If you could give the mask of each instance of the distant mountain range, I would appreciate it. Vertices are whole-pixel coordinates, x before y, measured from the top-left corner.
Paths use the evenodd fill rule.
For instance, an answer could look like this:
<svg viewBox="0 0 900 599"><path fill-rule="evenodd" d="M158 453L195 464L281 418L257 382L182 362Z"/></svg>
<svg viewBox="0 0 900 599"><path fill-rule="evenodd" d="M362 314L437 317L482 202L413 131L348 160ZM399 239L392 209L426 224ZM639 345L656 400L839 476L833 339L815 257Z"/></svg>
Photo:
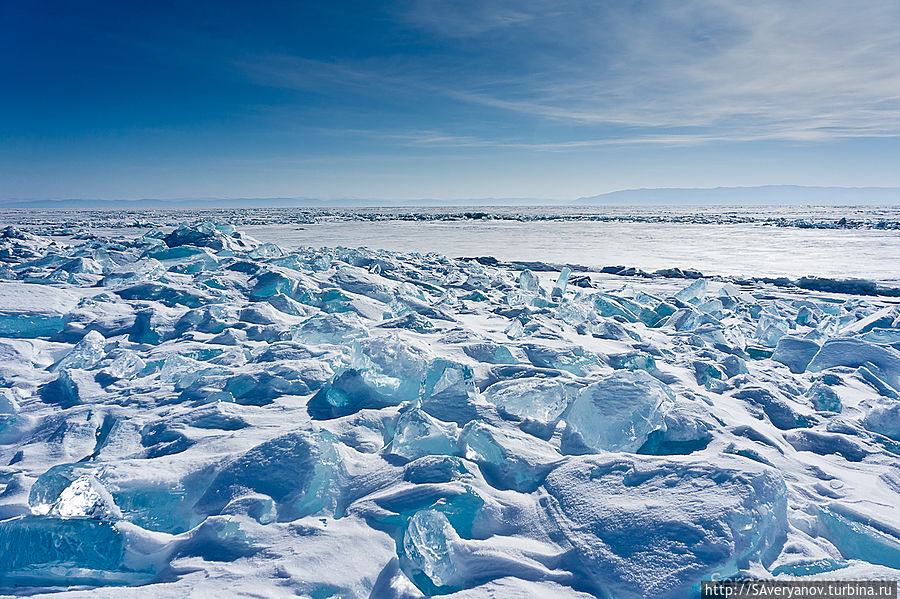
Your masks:
<svg viewBox="0 0 900 599"><path fill-rule="evenodd" d="M331 208L359 207L364 208L387 207L499 206L582 205L610 206L721 205L900 205L900 187L826 187L783 185L749 187L685 188L654 188L621 190L569 201L535 198L467 198L451 200L422 199L399 201L350 198L340 199L290 198L193 198L118 200L77 198L56 200L16 199L0 203L0 209L83 210L205 209L272 208L288 207Z"/></svg>
<svg viewBox="0 0 900 599"><path fill-rule="evenodd" d="M825 187L781 185L750 187L684 188L655 188L622 190L578 199L573 202L578 205L601 205L616 206L639 205L649 206L658 205L880 205L900 205L900 187Z"/></svg>

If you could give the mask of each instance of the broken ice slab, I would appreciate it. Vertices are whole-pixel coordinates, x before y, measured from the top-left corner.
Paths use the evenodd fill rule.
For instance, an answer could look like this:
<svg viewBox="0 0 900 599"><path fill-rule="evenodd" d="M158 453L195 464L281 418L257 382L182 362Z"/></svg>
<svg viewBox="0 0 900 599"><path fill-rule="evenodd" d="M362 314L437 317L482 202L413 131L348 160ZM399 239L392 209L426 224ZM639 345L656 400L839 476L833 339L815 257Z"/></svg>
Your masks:
<svg viewBox="0 0 900 599"><path fill-rule="evenodd" d="M900 316L900 307L896 306L887 306L876 311L842 328L838 333L841 336L852 336L866 333L876 328L895 328L894 324Z"/></svg>
<svg viewBox="0 0 900 599"><path fill-rule="evenodd" d="M376 388L390 388L389 394L401 401L411 401L418 397L433 355L425 346L412 343L406 338L392 332L383 336L363 338L353 342L352 349L351 366L359 370L369 373L367 377Z"/></svg>
<svg viewBox="0 0 900 599"><path fill-rule="evenodd" d="M339 457L328 434L297 431L266 441L234 459L219 469L206 491L194 507L198 513L213 515L221 513L232 500L249 491L269 497L275 503L278 521L291 521L309 514L334 513L339 503L339 490L336 479L340 468Z"/></svg>
<svg viewBox="0 0 900 599"><path fill-rule="evenodd" d="M629 306L623 298L618 298L608 294L602 293L597 293L591 296L594 309L599 316L609 317L622 316L629 322L635 322L639 320L638 314L640 311L640 306Z"/></svg>
<svg viewBox="0 0 900 599"><path fill-rule="evenodd" d="M715 430L715 421L699 402L683 402L676 404L675 408L667 413L665 417L664 427L651 432L647 437L647 441L638 449L637 453L649 455L686 455L705 449L713 439L713 434Z"/></svg>
<svg viewBox="0 0 900 599"><path fill-rule="evenodd" d="M564 370L578 376L584 376L589 372L596 369L599 362L598 356L585 350L580 346L574 344L565 346L557 347L546 345L526 344L521 346L531 363L540 368L546 368Z"/></svg>
<svg viewBox="0 0 900 599"><path fill-rule="evenodd" d="M652 373L656 368L654 358L649 353L642 351L629 351L619 354L612 354L607 357L607 364L613 368L619 370L644 370Z"/></svg>
<svg viewBox="0 0 900 599"><path fill-rule="evenodd" d="M469 539L446 505L427 509L421 509L410 518L403 532L402 546L398 543L399 564L405 577L395 570L394 581L403 580L404 597L421 597L420 590L429 596L445 594L461 589L466 589L460 597L540 597L555 598L569 597L581 599L588 596L580 593L572 594L572 589L545 581L566 577L564 573L550 569L546 564L558 562L558 548L553 544L519 536L494 535L486 539ZM401 595L391 593L383 596L396 597ZM411 588L410 581L419 589ZM539 583L531 583L527 581L544 581Z"/></svg>
<svg viewBox="0 0 900 599"><path fill-rule="evenodd" d="M90 475L83 475L76 479L60 493L50 509L50 515L62 517L85 517L103 520L118 520L123 517L110 494L96 478Z"/></svg>
<svg viewBox="0 0 900 599"><path fill-rule="evenodd" d="M701 324L703 315L695 309L689 308L680 308L667 317L659 321L656 326L663 328L668 328L680 332L693 331Z"/></svg>
<svg viewBox="0 0 900 599"><path fill-rule="evenodd" d="M706 279L701 278L696 280L675 294L675 298L683 302L692 303L700 303L700 300L705 296L708 286Z"/></svg>
<svg viewBox="0 0 900 599"><path fill-rule="evenodd" d="M113 523L87 518L61 518L41 516L27 516L0 522L0 586L48 586L138 584L149 582L156 573L151 569L133 569L125 566L127 537Z"/></svg>
<svg viewBox="0 0 900 599"><path fill-rule="evenodd" d="M294 316L306 317L311 315L315 312L315 308L300 303L284 294L280 293L266 298L266 301L276 309L286 314Z"/></svg>
<svg viewBox="0 0 900 599"><path fill-rule="evenodd" d="M592 326L591 330L591 334L595 337L603 339L610 339L624 341L642 341L639 334L626 328L620 323L610 318L604 318Z"/></svg>
<svg viewBox="0 0 900 599"><path fill-rule="evenodd" d="M674 395L666 385L645 372L639 371L620 371L605 377L583 389L573 402L565 418L569 426L566 430L567 435L576 437L577 441L593 451L624 451L635 452L642 446L651 432L663 427L666 415L674 406Z"/></svg>
<svg viewBox="0 0 900 599"><path fill-rule="evenodd" d="M290 336L292 340L310 344L337 344L348 343L355 339L368 336L368 331L360 318L354 313L336 313L315 316L305 321L297 327L291 329Z"/></svg>
<svg viewBox="0 0 900 599"><path fill-rule="evenodd" d="M0 337L19 338L32 338L49 336L62 331L68 321L69 315L76 307L80 298L76 295L66 290L39 284L0 282Z"/></svg>
<svg viewBox="0 0 900 599"><path fill-rule="evenodd" d="M270 404L276 399L284 395L307 396L325 386L333 375L333 371L324 363L314 360L298 360L289 365L285 364L266 365L263 369L257 370L258 367L244 369L241 373L231 376L226 380L223 390L231 395L238 404L262 406Z"/></svg>
<svg viewBox="0 0 900 599"><path fill-rule="evenodd" d="M892 328L888 329L884 328L873 328L861 335L860 339L873 343L883 345L895 345L900 344L900 328Z"/></svg>
<svg viewBox="0 0 900 599"><path fill-rule="evenodd" d="M505 328L504 333L511 339L516 339L520 338L525 335L525 330L523 324L519 318L513 318L509 325Z"/></svg>
<svg viewBox="0 0 900 599"><path fill-rule="evenodd" d="M403 548L405 560L413 580L418 582L420 586L429 589L441 588L445 591L460 588L462 576L455 562L455 550L460 538L447 518L442 512L434 510L424 510L415 513L410 519L403 537Z"/></svg>
<svg viewBox="0 0 900 599"><path fill-rule="evenodd" d="M386 285L381 277L368 273L362 269L349 266L345 266L337 269L329 279L330 283L345 291L375 299L385 303L390 303L396 296L392 289Z"/></svg>
<svg viewBox="0 0 900 599"><path fill-rule="evenodd" d="M162 239L168 247L173 248L187 245L191 246L211 248L216 251L228 250L233 251L247 251L255 248L259 243L237 230L231 225L204 221L196 224L182 224Z"/></svg>
<svg viewBox="0 0 900 599"><path fill-rule="evenodd" d="M169 284L157 282L142 282L118 289L114 292L126 301L155 301L169 307L183 306L191 308L195 308L218 301L214 294L205 292L193 286Z"/></svg>
<svg viewBox="0 0 900 599"><path fill-rule="evenodd" d="M746 401L752 406L758 406L769 419L772 424L783 431L797 428L804 428L810 426L808 419L794 408L781 392L757 385L748 385L733 394L734 398ZM762 414L758 414L759 419L763 418Z"/></svg>
<svg viewBox="0 0 900 599"><path fill-rule="evenodd" d="M809 364L821 347L813 341L791 335L784 335L778 341L771 359L786 365L792 373L798 374L804 372Z"/></svg>
<svg viewBox="0 0 900 599"><path fill-rule="evenodd" d="M273 243L264 243L247 253L250 258L258 259L279 258L285 255L284 251L280 247Z"/></svg>
<svg viewBox="0 0 900 599"><path fill-rule="evenodd" d="M121 379L129 379L135 377L145 368L146 364L137 352L130 350L119 350L109 366L108 371L111 376Z"/></svg>
<svg viewBox="0 0 900 599"><path fill-rule="evenodd" d="M831 387L820 380L814 382L805 394L809 398L813 405L817 410L838 413L842 411L842 406L840 398L836 392Z"/></svg>
<svg viewBox="0 0 900 599"><path fill-rule="evenodd" d="M791 328L791 323L786 319L774 314L767 313L763 313L757 323L755 334L756 339L764 346L773 348L776 347L779 340L790 332Z"/></svg>
<svg viewBox="0 0 900 599"><path fill-rule="evenodd" d="M869 430L886 436L895 441L900 442L900 402L896 401L890 403L877 405L870 410L862 420L862 424Z"/></svg>
<svg viewBox="0 0 900 599"><path fill-rule="evenodd" d="M493 404L502 412L523 420L531 420L544 424L553 422L561 415L568 405L570 398L570 391L562 382L554 379L534 378L522 378L511 380L499 381L486 388L484 392L484 399Z"/></svg>
<svg viewBox="0 0 900 599"><path fill-rule="evenodd" d="M532 492L540 485L548 472L562 461L562 457L549 443L514 429L501 429L479 421L473 421L466 425L460 436L460 447L467 458L478 463L487 480L499 488L513 489L522 492Z"/></svg>
<svg viewBox="0 0 900 599"><path fill-rule="evenodd" d="M17 407L12 390L8 389L0 389L0 434L16 421L16 417Z"/></svg>
<svg viewBox="0 0 900 599"><path fill-rule="evenodd" d="M50 282L89 286L98 282L101 279L104 268L97 261L87 257L76 257L64 263L58 267L43 280Z"/></svg>
<svg viewBox="0 0 900 599"><path fill-rule="evenodd" d="M165 274L166 268L160 261L154 258L145 258L135 262L124 264L117 267L107 274L99 283L101 286L108 287L143 281L150 281L159 279Z"/></svg>
<svg viewBox="0 0 900 599"><path fill-rule="evenodd" d="M783 438L795 449L799 451L808 451L820 455L838 455L850 462L861 462L871 453L866 447L852 437L847 435L806 429L790 430Z"/></svg>
<svg viewBox="0 0 900 599"><path fill-rule="evenodd" d="M459 429L456 424L442 422L434 418L419 408L414 407L402 413L396 422L394 435L387 453L400 456L409 460L414 460L429 455L454 455L459 452L456 441L459 433Z"/></svg>
<svg viewBox="0 0 900 599"><path fill-rule="evenodd" d="M819 507L818 522L821 527L823 536L836 546L843 556L848 559L856 559L900 570L900 529L859 512L848 506L836 503Z"/></svg>
<svg viewBox="0 0 900 599"><path fill-rule="evenodd" d="M39 388L39 396L43 402L58 405L63 408L68 408L81 403L90 403L93 399L103 395L103 391L95 381L93 374L84 370L63 368L55 379L45 384Z"/></svg>
<svg viewBox="0 0 900 599"><path fill-rule="evenodd" d="M420 404L422 409L440 420L462 424L480 417L479 408L472 369L468 366L444 359L437 359L431 363L425 377Z"/></svg>
<svg viewBox="0 0 900 599"><path fill-rule="evenodd" d="M417 395L421 383L388 376L371 369L350 368L342 372L321 388L308 402L307 410L312 418L322 420L346 416L367 408L377 409L397 405Z"/></svg>
<svg viewBox="0 0 900 599"><path fill-rule="evenodd" d="M254 278L255 283L249 294L250 300L262 300L279 294L283 294L300 303L310 305L320 305L322 298L322 291L318 282L308 276L286 268L271 265L267 265L264 270L259 271Z"/></svg>
<svg viewBox="0 0 900 599"><path fill-rule="evenodd" d="M175 263L168 267L167 272L192 275L207 272L215 271L218 267L221 259L207 250L200 250L192 256L183 258L173 259L172 254L178 255L186 252L189 248L185 245L184 247L174 248L166 251L168 256L161 253L154 253L153 256L163 262L173 262Z"/></svg>
<svg viewBox="0 0 900 599"><path fill-rule="evenodd" d="M11 226L7 226L0 230L0 258L3 262L15 264L37 258L47 253L48 249L55 246L59 250L58 244L42 236L36 235L21 228Z"/></svg>
<svg viewBox="0 0 900 599"><path fill-rule="evenodd" d="M551 298L559 300L565 293L566 288L571 271L568 267L564 267L561 272L551 292Z"/></svg>
<svg viewBox="0 0 900 599"><path fill-rule="evenodd" d="M538 278L532 271L525 269L520 274L518 280L519 287L525 292L531 294L542 294L543 292Z"/></svg>
<svg viewBox="0 0 900 599"><path fill-rule="evenodd" d="M517 361L507 347L488 341L467 344L463 347L463 351L470 357L477 361L495 364L515 364Z"/></svg>
<svg viewBox="0 0 900 599"><path fill-rule="evenodd" d="M826 341L820 350L812 359L807 368L811 372L816 372L836 366L843 366L856 367L865 366L876 373L882 380L896 390L900 391L900 352L890 347L879 346L856 338L837 338Z"/></svg>
<svg viewBox="0 0 900 599"><path fill-rule="evenodd" d="M69 368L90 369L103 359L105 355L106 340L101 334L96 331L89 331L72 349L69 353L53 366L52 370L56 371Z"/></svg>

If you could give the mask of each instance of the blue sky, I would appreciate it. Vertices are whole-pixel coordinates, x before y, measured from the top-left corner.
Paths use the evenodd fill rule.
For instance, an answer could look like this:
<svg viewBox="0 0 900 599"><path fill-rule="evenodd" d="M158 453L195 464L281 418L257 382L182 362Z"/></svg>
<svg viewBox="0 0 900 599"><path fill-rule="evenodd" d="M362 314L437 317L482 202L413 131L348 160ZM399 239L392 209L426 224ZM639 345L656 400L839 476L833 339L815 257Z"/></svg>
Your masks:
<svg viewBox="0 0 900 599"><path fill-rule="evenodd" d="M403 2L127 2L14 0L0 3L0 198L274 197L433 198L533 197L567 199L625 188L777 184L873 186L900 186L900 4L892 0L757 2L719 0L578 2L565 0L507 1L412 0Z"/></svg>

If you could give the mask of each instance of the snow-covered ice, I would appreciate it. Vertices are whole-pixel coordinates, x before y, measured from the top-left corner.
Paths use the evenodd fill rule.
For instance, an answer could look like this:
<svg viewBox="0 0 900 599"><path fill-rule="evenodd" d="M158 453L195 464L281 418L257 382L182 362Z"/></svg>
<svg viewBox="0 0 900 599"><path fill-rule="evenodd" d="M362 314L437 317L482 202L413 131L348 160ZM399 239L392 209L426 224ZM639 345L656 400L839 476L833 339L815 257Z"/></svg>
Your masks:
<svg viewBox="0 0 900 599"><path fill-rule="evenodd" d="M456 597L520 597L683 598L711 576L900 578L900 312L896 297L874 283L705 277L676 267L652 275L636 268L592 269L352 248L283 247L256 239L230 224L205 220L128 236L99 232L63 238L9 226L0 235L0 593L85 597L223 595L402 598L441 595Z"/></svg>

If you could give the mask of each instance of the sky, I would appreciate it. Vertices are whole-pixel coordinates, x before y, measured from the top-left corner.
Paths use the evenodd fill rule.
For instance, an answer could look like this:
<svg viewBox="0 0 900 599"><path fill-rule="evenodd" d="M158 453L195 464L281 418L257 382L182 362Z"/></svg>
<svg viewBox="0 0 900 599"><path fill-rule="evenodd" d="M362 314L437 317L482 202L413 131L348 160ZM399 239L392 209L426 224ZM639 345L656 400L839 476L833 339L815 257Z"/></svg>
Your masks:
<svg viewBox="0 0 900 599"><path fill-rule="evenodd" d="M567 200L626 188L776 185L900 186L900 6L895 0L860 1L624 0L412 0L397 2L279 1L153 2L8 0L0 3L0 199L247 197L434 199L523 197Z"/></svg>

